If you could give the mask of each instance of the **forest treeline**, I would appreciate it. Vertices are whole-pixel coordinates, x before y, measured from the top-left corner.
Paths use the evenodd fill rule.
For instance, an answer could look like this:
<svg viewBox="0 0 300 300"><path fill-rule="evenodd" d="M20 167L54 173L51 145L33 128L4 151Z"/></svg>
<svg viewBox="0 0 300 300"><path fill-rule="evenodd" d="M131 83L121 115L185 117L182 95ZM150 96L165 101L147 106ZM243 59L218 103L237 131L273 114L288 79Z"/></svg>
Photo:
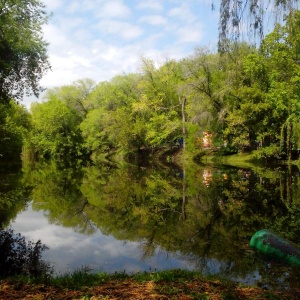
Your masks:
<svg viewBox="0 0 300 300"><path fill-rule="evenodd" d="M81 79L72 84L47 90L42 103L33 103L29 112L22 106L13 101L1 104L0 117L0 127L2 139L0 154L6 157L18 157L22 150L24 155L35 157L79 157L92 154L94 160L110 157L124 157L134 156L141 150L154 151L181 145L182 138L185 149L195 155L202 151L205 134L210 133L212 141L211 147L225 153L238 152L248 150L254 151L257 158L291 158L294 150L300 149L300 48L299 43L300 11L292 11L283 25L277 24L272 32L265 36L258 48L244 42L232 42L228 50L222 54L211 51L204 47L197 48L192 55L178 61L166 60L159 64L145 57L141 58L141 66L139 72L128 74L121 74L108 81L97 83L90 79Z"/></svg>

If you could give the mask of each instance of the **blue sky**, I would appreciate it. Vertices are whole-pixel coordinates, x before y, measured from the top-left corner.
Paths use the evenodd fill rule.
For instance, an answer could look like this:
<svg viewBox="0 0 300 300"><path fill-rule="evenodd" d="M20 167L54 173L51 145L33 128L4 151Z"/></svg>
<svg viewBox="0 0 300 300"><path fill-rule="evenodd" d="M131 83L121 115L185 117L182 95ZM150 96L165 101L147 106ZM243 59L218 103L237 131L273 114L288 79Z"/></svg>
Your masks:
<svg viewBox="0 0 300 300"><path fill-rule="evenodd" d="M218 34L218 11L211 11L212 0L96 0L44 0L48 11L54 13L44 28L44 37L49 43L48 51L52 70L47 73L41 81L41 85L46 88L65 85L82 78L92 78L97 82L109 80L114 76L121 73L138 72L140 68L140 59L142 55L159 63L167 59L179 59L193 53L195 47L201 46L216 47Z"/></svg>

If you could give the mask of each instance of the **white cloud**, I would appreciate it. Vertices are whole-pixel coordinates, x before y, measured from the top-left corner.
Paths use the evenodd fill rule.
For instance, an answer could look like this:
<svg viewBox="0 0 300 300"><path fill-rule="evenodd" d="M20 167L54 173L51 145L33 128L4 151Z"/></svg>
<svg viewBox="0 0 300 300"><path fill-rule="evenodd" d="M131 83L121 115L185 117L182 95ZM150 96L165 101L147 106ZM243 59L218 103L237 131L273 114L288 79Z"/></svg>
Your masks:
<svg viewBox="0 0 300 300"><path fill-rule="evenodd" d="M66 17L57 24L55 25L60 27L62 31L67 32L67 31L72 32L73 32L78 29L77 28L81 29L85 27L85 25L86 21L81 17L77 17L71 16L70 17Z"/></svg>
<svg viewBox="0 0 300 300"><path fill-rule="evenodd" d="M111 236L105 236L100 231L96 231L93 235L88 236L77 233L71 228L67 228L49 223L42 211L33 211L30 205L27 210L19 214L14 222L10 224L16 233L21 233L29 241L40 241L50 248L43 253L43 259L48 262L55 264L55 270L58 272L64 272L85 266L93 266L99 270L106 264L111 263L105 268L115 268L111 271L116 271L119 267L124 269L122 265L120 266L117 264L124 264L135 255L136 257L135 262L139 264L138 260L141 255L139 248L139 243L129 242L125 244L121 241L117 240ZM114 265L115 260L118 260L118 263Z"/></svg>
<svg viewBox="0 0 300 300"><path fill-rule="evenodd" d="M49 24L45 26L44 25L43 29L45 40L49 42L50 43L49 48L50 55L55 51L63 52L70 48L71 44L69 42L69 36L63 32L60 28L52 24Z"/></svg>
<svg viewBox="0 0 300 300"><path fill-rule="evenodd" d="M122 2L124 1L112 0L110 1L105 3L101 6L98 6L96 9L98 17L111 18L127 18L131 13L130 9Z"/></svg>
<svg viewBox="0 0 300 300"><path fill-rule="evenodd" d="M161 1L153 0L143 0L145 1L140 2L137 7L140 9L150 10L157 11L163 11L163 4L162 6Z"/></svg>
<svg viewBox="0 0 300 300"><path fill-rule="evenodd" d="M82 3L81 3L78 1L74 1L70 3L66 6L65 10L66 8L66 12L70 14L75 13L78 11L80 11L82 8Z"/></svg>
<svg viewBox="0 0 300 300"><path fill-rule="evenodd" d="M84 43L93 39L93 36L91 32L87 29L83 27L84 28L82 28L78 30L73 33L73 36L77 42L81 42L82 41ZM81 47L81 44L80 45Z"/></svg>
<svg viewBox="0 0 300 300"><path fill-rule="evenodd" d="M111 46L105 46L105 49L102 49L101 51L96 58L109 62L116 60L119 55L119 49L115 47Z"/></svg>
<svg viewBox="0 0 300 300"><path fill-rule="evenodd" d="M45 0L42 2L46 5L46 9L49 11L51 11L57 9L62 6L63 6L63 1L61 0Z"/></svg>
<svg viewBox="0 0 300 300"><path fill-rule="evenodd" d="M200 43L203 36L202 30L201 29L202 25L200 23L197 23L190 25L179 28L177 32L178 40L179 43L191 43L198 44Z"/></svg>
<svg viewBox="0 0 300 300"><path fill-rule="evenodd" d="M41 81L41 85L47 87L59 86L69 84L77 79L90 76L83 76L95 68L94 67L88 57L84 55L80 56L81 55L72 54L70 51L69 55L59 56L55 55L51 55L50 58L52 65L52 71L50 71L45 75Z"/></svg>
<svg viewBox="0 0 300 300"><path fill-rule="evenodd" d="M101 81L108 80L114 76L121 73L122 71L127 72L135 71L136 65L139 58L139 51L140 47L136 43L134 46L128 45L129 46L118 47L104 43L102 40L96 40L87 45L82 45L71 47L69 51L62 53L56 52L50 56L53 71L45 75L41 81L41 85L45 87L49 87L65 85L81 78L91 78L98 82Z"/></svg>
<svg viewBox="0 0 300 300"><path fill-rule="evenodd" d="M160 15L150 15L148 16L144 16L139 19L140 22L149 23L147 24L154 25L165 25L167 23L167 19Z"/></svg>
<svg viewBox="0 0 300 300"><path fill-rule="evenodd" d="M98 10L102 7L102 5L109 1L110 0L86 0L82 1L82 0L80 1L81 7L81 11L88 12L86 11L90 11L94 12Z"/></svg>
<svg viewBox="0 0 300 300"><path fill-rule="evenodd" d="M135 39L142 35L143 31L141 27L134 25L128 22L118 21L110 20L112 21L105 21L98 24L98 28L102 31L104 35L113 34L125 40L130 40Z"/></svg>
<svg viewBox="0 0 300 300"><path fill-rule="evenodd" d="M156 61L164 57L179 59L190 54L199 43L205 43L204 38L216 40L218 23L209 7L202 7L199 2L207 0L188 0L184 3L172 0L165 1L147 0L143 1L115 0L69 0L46 0L45 2L53 10L54 14L47 25L43 27L45 40L49 42L48 52L52 70L45 75L41 81L43 87L49 87L65 85L81 78L89 77L97 82L109 80L114 76L123 72L136 72L142 55ZM215 27L215 36L211 33L212 23ZM198 13L194 11L196 6L201 8ZM31 97L26 99L26 103L32 102ZM134 7L131 3L133 2L137 3Z"/></svg>
<svg viewBox="0 0 300 300"><path fill-rule="evenodd" d="M181 6L175 7L169 10L168 15L177 19L177 23L180 19L180 21L186 23L190 23L192 22L197 18L191 10L190 6L189 6L185 3L184 2Z"/></svg>

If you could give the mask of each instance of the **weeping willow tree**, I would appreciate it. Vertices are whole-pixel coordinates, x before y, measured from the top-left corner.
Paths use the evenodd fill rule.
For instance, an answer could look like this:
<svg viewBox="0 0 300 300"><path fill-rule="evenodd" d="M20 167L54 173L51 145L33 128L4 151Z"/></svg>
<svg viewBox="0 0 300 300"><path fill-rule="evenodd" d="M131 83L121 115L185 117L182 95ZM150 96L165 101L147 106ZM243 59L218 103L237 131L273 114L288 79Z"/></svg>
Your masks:
<svg viewBox="0 0 300 300"><path fill-rule="evenodd" d="M300 124L299 117L298 117L293 114L286 120L281 129L281 137L280 144L282 151L286 154L289 161L292 157L292 150L299 150L300 148Z"/></svg>
<svg viewBox="0 0 300 300"><path fill-rule="evenodd" d="M245 36L254 38L254 41L260 40L261 41L268 26L272 25L283 20L284 18L290 11L299 7L299 0L220 0L219 40L219 51L223 52L227 50L228 41L235 41L239 40ZM216 0L213 0L212 6L214 9Z"/></svg>

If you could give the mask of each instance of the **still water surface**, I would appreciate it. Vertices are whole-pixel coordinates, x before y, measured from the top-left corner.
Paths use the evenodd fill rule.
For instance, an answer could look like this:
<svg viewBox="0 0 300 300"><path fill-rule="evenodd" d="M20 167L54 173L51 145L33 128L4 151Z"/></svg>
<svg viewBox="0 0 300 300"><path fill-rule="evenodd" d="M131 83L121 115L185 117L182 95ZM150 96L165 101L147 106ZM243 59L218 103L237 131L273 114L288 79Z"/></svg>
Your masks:
<svg viewBox="0 0 300 300"><path fill-rule="evenodd" d="M183 169L175 166L150 166L146 167L128 166L120 168L114 168L110 166L66 167L53 162L40 164L30 168L23 168L22 172L7 172L0 177L2 183L0 216L2 225L12 228L23 235L29 240L40 240L50 248L43 253L43 259L52 264L56 273L62 273L83 267L110 272L118 271L135 272L178 268L201 271L204 275L217 274L245 283L276 288L297 287L300 277L299 269L266 259L257 255L249 246L250 237L260 229L268 228L292 242L299 243L300 223L300 178L298 168L272 167L236 168L222 165L216 166L199 165L187 166Z"/></svg>

